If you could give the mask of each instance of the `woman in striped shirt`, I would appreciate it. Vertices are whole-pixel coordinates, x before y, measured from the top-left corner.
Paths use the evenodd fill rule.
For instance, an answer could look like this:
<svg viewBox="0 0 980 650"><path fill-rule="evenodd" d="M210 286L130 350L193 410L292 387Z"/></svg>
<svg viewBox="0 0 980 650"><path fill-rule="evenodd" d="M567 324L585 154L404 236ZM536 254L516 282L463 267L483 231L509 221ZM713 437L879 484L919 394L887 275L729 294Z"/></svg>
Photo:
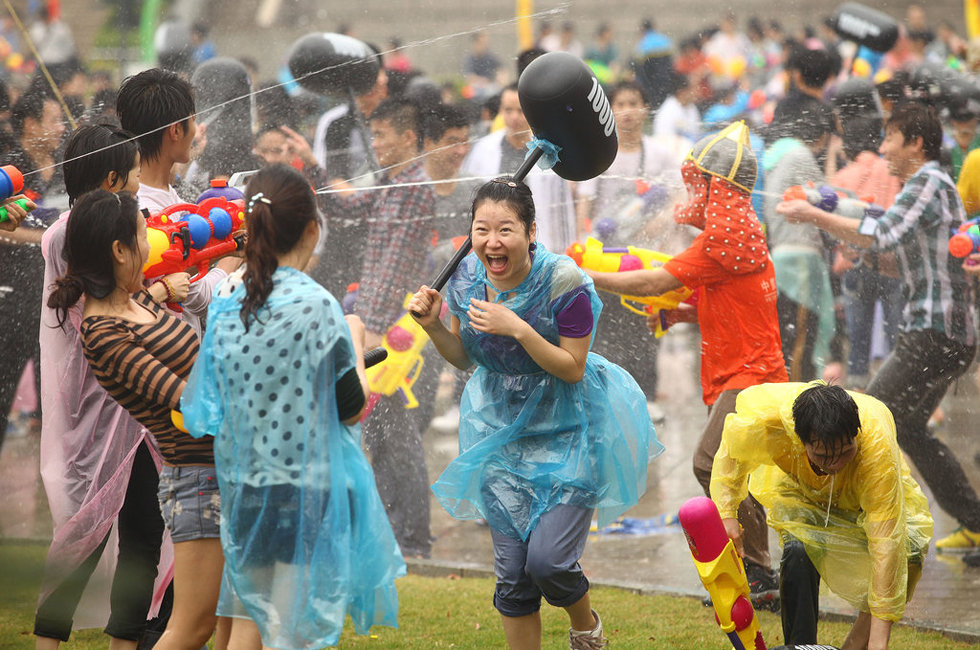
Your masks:
<svg viewBox="0 0 980 650"><path fill-rule="evenodd" d="M196 439L179 430L171 421L171 410L176 409L200 346L193 328L162 309L142 286L142 269L148 256L146 225L133 194L95 190L78 199L68 222L64 252L68 270L58 281L47 303L63 322L69 309L84 295L85 300L81 332L85 355L95 375L104 389L154 435L164 461L158 495L163 516L174 543L174 607L166 630L155 648L200 648L215 630L215 614L223 562L219 533L220 504L210 438ZM220 628L217 646L223 646Z"/></svg>

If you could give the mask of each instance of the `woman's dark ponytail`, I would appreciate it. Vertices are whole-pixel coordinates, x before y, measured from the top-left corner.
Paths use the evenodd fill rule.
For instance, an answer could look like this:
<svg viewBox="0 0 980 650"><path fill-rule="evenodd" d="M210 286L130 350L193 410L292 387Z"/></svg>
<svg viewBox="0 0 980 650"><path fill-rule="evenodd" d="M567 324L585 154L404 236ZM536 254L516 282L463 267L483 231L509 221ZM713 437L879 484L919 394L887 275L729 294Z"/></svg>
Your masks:
<svg viewBox="0 0 980 650"><path fill-rule="evenodd" d="M47 307L56 310L58 326L63 328L68 316L68 310L78 303L84 293L84 282L76 276L67 275L55 280L54 288L48 298Z"/></svg>
<svg viewBox="0 0 980 650"><path fill-rule="evenodd" d="M273 275L278 267L278 256L287 253L295 247L300 240L308 223L318 219L314 194L306 178L292 167L284 165L273 165L262 170L252 178L246 189L246 223L248 237L245 248L245 264L244 282L246 294L240 312L243 323L247 332L253 318L259 322L259 312L266 302L273 289Z"/></svg>
<svg viewBox="0 0 980 650"><path fill-rule="evenodd" d="M248 237L245 248L246 264L244 278L246 293L240 312L243 323L247 332L250 325L250 319L254 316L255 320L259 320L258 312L265 303L273 288L272 276L278 267L273 230L273 215L270 205L262 201L265 196L251 199L247 215L247 223Z"/></svg>

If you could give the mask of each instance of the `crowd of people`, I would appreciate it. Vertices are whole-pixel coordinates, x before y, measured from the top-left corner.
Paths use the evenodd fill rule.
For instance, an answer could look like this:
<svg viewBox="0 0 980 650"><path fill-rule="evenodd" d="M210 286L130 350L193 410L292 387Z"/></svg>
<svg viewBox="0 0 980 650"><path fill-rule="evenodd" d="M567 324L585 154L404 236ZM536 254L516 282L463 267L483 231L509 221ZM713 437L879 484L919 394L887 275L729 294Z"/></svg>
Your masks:
<svg viewBox="0 0 980 650"><path fill-rule="evenodd" d="M200 28L186 54L120 81L88 73L67 41L36 74L5 69L0 77L0 161L24 173L24 194L5 200L0 242L0 440L24 418L9 420L15 395L33 359L40 404L41 470L55 526L34 624L38 648L53 648L70 637L76 605L106 555L112 587L105 601L111 647L202 647L317 647L336 643L348 613L359 632L398 620L394 583L409 559L431 556L430 491L422 434L440 420L459 430L460 453L431 489L455 518L485 520L492 534L497 585L493 596L510 647L541 647L540 597L568 612L570 648L604 648L606 639L579 562L594 514L602 526L635 505L646 489L647 464L660 453L656 330L694 322L701 334L701 388L709 416L692 461L697 482L714 499L743 554L754 604L782 610L786 642L816 643L816 588L821 578L862 612L844 648L884 648L915 587L933 532L928 506L901 453L907 454L934 501L961 526L933 546L980 565L980 502L956 456L937 435L945 392L971 367L976 351L980 243L963 259L949 253L950 234L980 211L980 91L973 90L980 50L945 23L933 32L920 5L910 5L895 48L880 54L841 40L827 24L789 34L777 22L726 15L718 26L677 42L645 19L629 56L606 24L585 47L573 23L542 25L536 46L507 59L494 53L488 32L475 32L459 74L439 85L415 68L398 38L387 53L371 44L378 70L374 83L350 99L319 96L299 82L260 81L255 61L221 57ZM618 129L618 154L603 175L577 184L535 167L522 182L513 179L532 138L515 80L533 60L556 49L582 57L605 87ZM213 179L230 179L242 171L246 243L193 281L186 271L146 278L146 216L200 195ZM427 338L411 400L370 390L363 351L382 345L407 311ZM590 235L610 247L635 246L675 255L659 267L614 274L579 268L563 252ZM621 308L618 296L655 296L687 287L690 300L644 318ZM468 234L474 246L442 294L424 285ZM779 574L772 568L765 511L784 548ZM455 385L452 412L434 413L439 382Z"/></svg>

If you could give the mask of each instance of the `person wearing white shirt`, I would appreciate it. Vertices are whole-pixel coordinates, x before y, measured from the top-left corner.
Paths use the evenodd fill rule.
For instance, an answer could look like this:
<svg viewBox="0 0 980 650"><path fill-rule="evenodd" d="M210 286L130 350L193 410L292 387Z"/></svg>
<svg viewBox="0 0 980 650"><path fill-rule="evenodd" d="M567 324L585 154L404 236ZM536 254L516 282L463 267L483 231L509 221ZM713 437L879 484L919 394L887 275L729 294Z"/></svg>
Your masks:
<svg viewBox="0 0 980 650"><path fill-rule="evenodd" d="M188 163L191 158L191 147L198 130L195 117L195 107L191 85L173 73L156 67L126 79L120 88L116 109L123 128L137 136L141 155L141 182L137 196L140 206L154 214L171 205L184 202L169 183L175 165ZM217 284L241 265L241 259L232 257L221 258L204 277L192 284L183 305L183 318L201 335L201 321Z"/></svg>
<svg viewBox="0 0 980 650"><path fill-rule="evenodd" d="M694 91L691 87L689 79L684 75L674 73L673 78L675 89L674 93L666 98L657 111L653 126L653 135L658 136L682 137L690 141L697 141L701 128L701 117L695 103Z"/></svg>

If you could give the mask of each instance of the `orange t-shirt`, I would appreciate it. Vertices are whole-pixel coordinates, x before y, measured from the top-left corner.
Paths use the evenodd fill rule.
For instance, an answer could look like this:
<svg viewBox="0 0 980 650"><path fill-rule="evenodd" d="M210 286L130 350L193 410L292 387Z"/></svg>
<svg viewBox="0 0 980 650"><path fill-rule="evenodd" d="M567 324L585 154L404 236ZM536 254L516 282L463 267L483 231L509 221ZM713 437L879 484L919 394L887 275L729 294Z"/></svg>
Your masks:
<svg viewBox="0 0 980 650"><path fill-rule="evenodd" d="M664 269L688 287L698 292L698 321L701 332L701 380L704 404L711 405L724 390L747 388L756 384L788 381L783 358L776 305L777 293L775 278L771 261L761 270L745 274L735 274L727 270L704 252L703 247L706 237L702 235L686 250L664 264Z"/></svg>

